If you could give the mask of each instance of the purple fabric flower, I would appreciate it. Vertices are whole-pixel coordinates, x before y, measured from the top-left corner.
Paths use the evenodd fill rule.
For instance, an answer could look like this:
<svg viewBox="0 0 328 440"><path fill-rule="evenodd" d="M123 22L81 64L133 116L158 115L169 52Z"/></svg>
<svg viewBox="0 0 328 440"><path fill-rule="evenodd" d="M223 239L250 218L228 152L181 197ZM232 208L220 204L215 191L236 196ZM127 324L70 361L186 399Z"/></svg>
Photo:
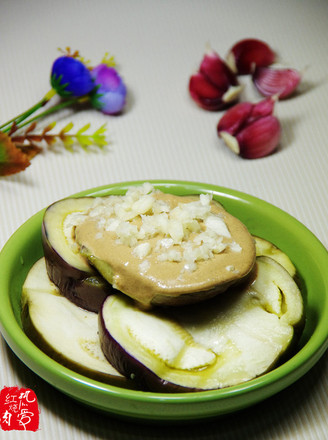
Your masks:
<svg viewBox="0 0 328 440"><path fill-rule="evenodd" d="M109 67L105 64L100 64L92 70L91 74L96 87L91 96L91 102L92 106L102 111L103 113L112 115L120 113L125 105L127 90L125 85L122 79L114 68Z"/></svg>
<svg viewBox="0 0 328 440"><path fill-rule="evenodd" d="M52 67L51 78L51 85L61 97L79 97L90 93L94 87L94 83L90 72L86 66L82 62L75 58L68 56L63 56L56 59Z"/></svg>

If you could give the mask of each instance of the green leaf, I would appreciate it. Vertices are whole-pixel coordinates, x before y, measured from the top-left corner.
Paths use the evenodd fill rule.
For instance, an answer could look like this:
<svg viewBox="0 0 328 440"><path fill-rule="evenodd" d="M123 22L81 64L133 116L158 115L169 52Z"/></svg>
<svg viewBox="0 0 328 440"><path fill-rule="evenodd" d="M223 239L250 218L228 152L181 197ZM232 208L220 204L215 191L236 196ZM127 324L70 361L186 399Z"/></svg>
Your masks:
<svg viewBox="0 0 328 440"><path fill-rule="evenodd" d="M73 151L71 147L73 144L74 146L75 141L74 137L66 135L66 136L61 137L61 139L66 149Z"/></svg>
<svg viewBox="0 0 328 440"><path fill-rule="evenodd" d="M86 125L79 129L76 135L78 136L83 133L89 129L91 124L89 123L86 124Z"/></svg>
<svg viewBox="0 0 328 440"><path fill-rule="evenodd" d="M82 136L77 135L76 138L76 139L81 146L84 147L90 146L93 145L93 141L91 137L89 136L84 135Z"/></svg>
<svg viewBox="0 0 328 440"><path fill-rule="evenodd" d="M107 124L103 124L103 125L99 127L99 129L94 132L94 135L101 135L105 133L106 133L107 129Z"/></svg>
<svg viewBox="0 0 328 440"><path fill-rule="evenodd" d="M60 135L63 135L67 133L73 128L74 124L71 122L69 123L64 127L62 129L60 133Z"/></svg>
<svg viewBox="0 0 328 440"><path fill-rule="evenodd" d="M69 97L73 94L69 91L66 91L66 89L69 84L70 83L66 83L62 84L61 82L63 75L59 75L58 77L55 73L51 76L50 82L52 87L60 96L65 97Z"/></svg>

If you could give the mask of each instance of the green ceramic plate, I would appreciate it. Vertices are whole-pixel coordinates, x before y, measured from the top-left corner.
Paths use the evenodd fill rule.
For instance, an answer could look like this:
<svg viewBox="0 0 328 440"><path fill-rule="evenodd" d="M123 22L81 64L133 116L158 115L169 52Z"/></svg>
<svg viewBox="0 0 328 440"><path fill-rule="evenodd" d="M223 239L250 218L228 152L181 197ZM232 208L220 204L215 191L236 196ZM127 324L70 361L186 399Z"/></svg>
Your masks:
<svg viewBox="0 0 328 440"><path fill-rule="evenodd" d="M20 300L22 284L30 268L36 260L42 256L41 229L43 211L38 212L17 230L4 247L0 255L0 323L3 336L16 355L31 369L50 384L78 401L102 411L119 416L145 420L170 421L194 420L231 413L256 403L280 391L300 378L318 361L328 347L328 254L326 249L308 229L294 218L276 207L254 197L229 189L201 183L177 181L153 181L152 183L161 190L181 195L209 192L230 212L246 224L250 232L271 241L287 253L295 265L300 276L306 309L306 323L296 354L286 362L272 371L258 378L241 385L220 390L181 394L162 394L127 390L94 381L72 371L54 361L37 348L22 331L20 315ZM143 183L139 181L114 184L85 191L75 196L100 196L108 194L122 194L128 186Z"/></svg>

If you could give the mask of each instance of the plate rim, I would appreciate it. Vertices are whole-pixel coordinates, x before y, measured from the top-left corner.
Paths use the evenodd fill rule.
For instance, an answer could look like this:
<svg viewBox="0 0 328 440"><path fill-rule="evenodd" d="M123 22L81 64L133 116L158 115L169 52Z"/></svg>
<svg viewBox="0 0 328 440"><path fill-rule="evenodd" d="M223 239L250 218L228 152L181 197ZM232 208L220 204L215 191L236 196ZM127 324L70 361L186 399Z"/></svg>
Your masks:
<svg viewBox="0 0 328 440"><path fill-rule="evenodd" d="M263 384L267 382L268 376L272 377L271 385L280 381L280 389L273 393L266 387L267 397L271 396L297 380L307 372L320 358L328 347L328 330L326 341L320 339L321 334L316 328L318 342L317 340L317 348L310 358L307 358L309 349L306 344L297 354L280 366L270 372L251 381L221 390L212 390L186 394L176 393L169 394L165 393L147 393L142 391L128 390L112 385L107 385L81 375L59 364L44 353L30 341L25 334L21 335L23 339L17 341L17 336L12 341L12 335L8 334L8 329L1 309L0 312L0 328L5 340L18 357L26 360L26 354L14 347L17 342L20 348L22 343L26 343L26 338L33 346L33 351L38 350L46 359L43 364L43 368L49 368L47 360L55 363L63 380L69 377L69 381L76 381L87 388L91 386L96 390L113 395L119 395L126 399L150 402L181 402L185 403L197 400L197 402L208 402L219 399L225 400L237 395L241 397L245 394L251 392L255 393L259 391L263 392ZM326 257L328 262L328 252L317 237L302 223L285 211L274 205L259 198L243 192L225 187L202 182L180 180L146 179L119 182L87 189L66 197L97 196L104 192L113 191L135 185L139 185L148 181L156 187L164 187L169 190L180 186L201 192L212 192L223 197L235 199L247 204L255 203L260 205L262 209L273 209L278 214L289 219L294 225L308 234L320 250L326 252ZM19 234L23 234L28 225L41 222L43 214L46 208L43 208L22 224L6 242L0 253L0 263L4 260L12 242ZM307 359L307 363L302 363L302 371L295 367L300 363L296 361L302 356ZM283 371L290 366L288 377L278 374ZM143 418L140 413L136 418ZM0 291L0 297L4 295ZM15 317L13 313L11 317Z"/></svg>

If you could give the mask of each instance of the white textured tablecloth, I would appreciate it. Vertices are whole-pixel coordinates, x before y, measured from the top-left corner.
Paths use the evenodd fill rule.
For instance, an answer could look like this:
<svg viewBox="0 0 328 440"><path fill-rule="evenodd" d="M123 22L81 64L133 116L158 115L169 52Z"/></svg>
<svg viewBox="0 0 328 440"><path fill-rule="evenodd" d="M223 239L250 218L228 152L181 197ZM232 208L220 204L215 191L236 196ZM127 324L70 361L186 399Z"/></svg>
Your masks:
<svg viewBox="0 0 328 440"><path fill-rule="evenodd" d="M0 0L0 121L4 122L36 103L50 89L49 74L52 62L59 54L57 47L77 49L95 66L107 51L114 56L129 90L128 106L125 113L118 117L108 117L94 110L86 109L77 113L66 109L55 116L59 127L71 120L77 129L88 122L95 128L107 122L110 142L104 152L85 152L81 150L71 153L59 148L48 150L34 159L30 167L20 174L0 178L0 249L17 228L34 213L56 200L82 190L115 182L140 179L175 179L200 181L236 189L261 198L285 210L307 226L328 247L327 221L328 215L327 177L328 165L327 119L328 113L328 2L324 0L288 0L164 1L58 0ZM0 389L5 386L26 386L36 391L41 409L40 428L38 432L0 431L0 439L120 439L189 439L324 440L328 438L328 358L327 353L309 373L294 385L257 406L219 420L190 427L147 427L120 421L94 413L72 401L40 379L20 362L0 338ZM276 113L282 124L281 146L277 154L258 160L243 160L226 148L216 135L216 125L222 113L201 111L190 99L187 88L189 77L198 67L208 42L223 57L235 41L249 37L256 37L268 42L278 53L283 63L304 71L304 77L296 97L276 104ZM260 100L247 78L241 78L245 85L242 100Z"/></svg>

